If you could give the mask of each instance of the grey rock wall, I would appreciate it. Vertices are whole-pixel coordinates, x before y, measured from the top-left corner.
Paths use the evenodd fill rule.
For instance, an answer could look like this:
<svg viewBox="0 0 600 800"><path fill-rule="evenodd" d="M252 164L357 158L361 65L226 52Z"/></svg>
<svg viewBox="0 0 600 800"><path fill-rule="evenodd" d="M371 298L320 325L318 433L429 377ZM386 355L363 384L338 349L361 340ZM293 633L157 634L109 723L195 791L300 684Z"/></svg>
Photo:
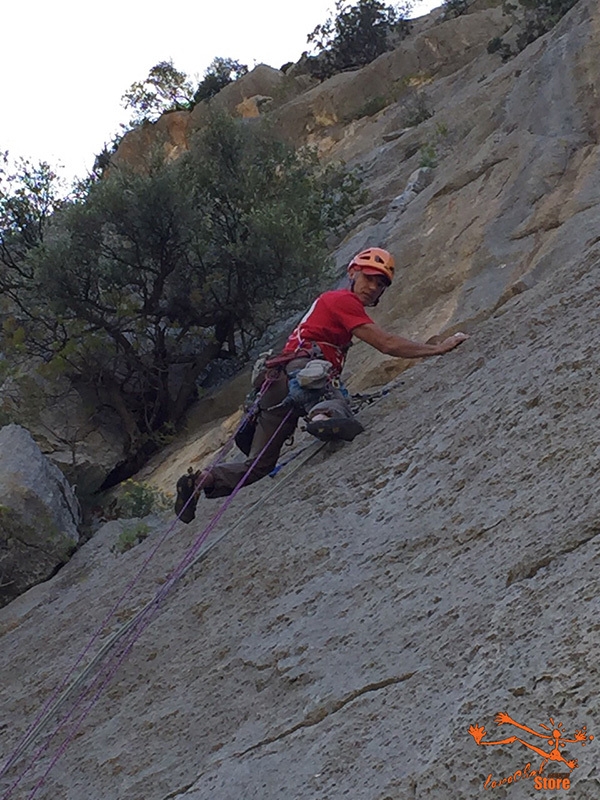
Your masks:
<svg viewBox="0 0 600 800"><path fill-rule="evenodd" d="M399 376L387 397L360 412L367 431L350 444L320 453L275 498L261 499L274 485L268 478L242 492L211 537L242 521L170 595L60 759L37 800L204 800L281 800L474 800L482 796L514 800L563 795L581 800L600 798L599 755L600 572L599 427L600 280L598 58L600 18L596 1L581 0L558 26L505 66L474 45L480 57L427 86L436 115L414 129L386 141L385 134L403 128L401 106L347 129L330 151L363 165L376 200L338 252L340 265L364 245L387 244L397 255L399 279L373 314L384 326L419 339L467 321L472 338L451 354L406 367L360 344L352 349L348 373L352 388L366 388ZM6 757L119 598L126 597L96 644L102 645L153 596L219 506L202 499L195 524L173 528L156 556L148 561L171 519L124 555L114 552L120 526L106 525L52 580L35 587L0 610L1 756ZM418 166L419 148L434 136L439 122L447 123L432 178L401 212L389 208ZM531 770L539 770L548 755L543 774L566 773L573 786L568 792L536 791ZM151 478L158 487L180 466L172 449L164 465L155 460ZM19 789L24 797L53 757L47 753ZM503 746L480 746L468 729L485 727L484 740L509 739ZM184 458L200 466L207 453L191 442ZM557 755L551 746L554 729L567 740ZM527 734L498 713L547 737ZM147 562L134 592L125 590ZM490 787L520 771L521 780ZM19 762L0 788L18 776Z"/></svg>
<svg viewBox="0 0 600 800"><path fill-rule="evenodd" d="M16 425L9 425L0 429L0 604L6 603L32 586L50 577L57 567L66 561L79 540L78 526L80 521L79 505L71 487L60 470L44 457L28 431Z"/></svg>

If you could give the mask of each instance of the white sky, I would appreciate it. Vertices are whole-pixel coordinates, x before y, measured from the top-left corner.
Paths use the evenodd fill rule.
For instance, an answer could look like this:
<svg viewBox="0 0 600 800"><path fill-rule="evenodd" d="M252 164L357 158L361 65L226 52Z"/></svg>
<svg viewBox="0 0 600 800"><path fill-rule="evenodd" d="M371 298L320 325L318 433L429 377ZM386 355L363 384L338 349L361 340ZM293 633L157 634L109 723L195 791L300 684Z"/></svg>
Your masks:
<svg viewBox="0 0 600 800"><path fill-rule="evenodd" d="M84 176L93 164L94 157L130 117L121 104L122 95L134 81L143 80L154 64L171 58L176 68L200 79L215 56L232 58L251 67L260 62L277 68L289 61L296 61L307 47L306 36L327 18L335 0L182 0L176 3L152 0L105 0L100 4L89 4L83 0L16 0L3 3L0 27L0 152L8 150L13 158L20 156L61 166L64 177ZM440 5L443 0L416 0L412 16L419 16Z"/></svg>

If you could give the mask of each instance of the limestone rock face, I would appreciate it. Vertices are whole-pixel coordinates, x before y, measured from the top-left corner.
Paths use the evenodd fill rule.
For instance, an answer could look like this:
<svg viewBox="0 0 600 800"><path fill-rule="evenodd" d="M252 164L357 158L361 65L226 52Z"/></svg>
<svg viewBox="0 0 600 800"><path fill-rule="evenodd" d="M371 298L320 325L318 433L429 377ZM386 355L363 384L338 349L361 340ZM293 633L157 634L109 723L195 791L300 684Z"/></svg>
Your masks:
<svg viewBox="0 0 600 800"><path fill-rule="evenodd" d="M379 401L360 412L367 430L351 444L320 452L268 500L261 500L276 484L268 478L244 490L207 542L208 546L239 522L169 595L46 782L38 797L132 800L239 798L318 800L347 797L413 800L472 800L483 795L486 777L503 778L530 763L537 769L541 761L516 742L504 748L478 747L467 729L477 723L496 737L495 713L504 712L534 729L554 718L570 736L585 723L596 740L584 747L571 743L564 753L580 762L572 772L573 798L597 800L600 638L600 497L597 490L600 449L597 438L600 254L568 264L509 301L455 352L417 364ZM173 520L150 526L145 541L120 556L114 550L121 528L111 522L81 548L60 573L0 610L0 673L3 677L2 719L10 722L1 739L6 757L117 600L127 594L101 643L152 598L221 505L202 497L194 524L177 527L132 591L126 591ZM511 787L504 797L525 800L535 795L531 779ZM550 763L548 771L570 771ZM506 725L501 735L518 732Z"/></svg>
<svg viewBox="0 0 600 800"><path fill-rule="evenodd" d="M402 41L397 49L383 54L363 68L338 74L309 90L274 113L278 129L296 144L308 142L318 143L320 136L328 134L337 141L353 134L346 127L350 121L360 117L374 98L379 97L384 105L399 105L409 90L429 85L434 79L458 72L467 64L484 54L488 40L503 33L509 24L501 9L495 8L440 23Z"/></svg>
<svg viewBox="0 0 600 800"><path fill-rule="evenodd" d="M414 364L378 354L362 342L352 347L345 376L352 391L386 384L389 393L359 412L366 431L348 445L325 448L282 485L287 470L243 490L206 540L207 558L170 592L42 788L38 800L142 800L232 798L315 800L470 800L486 796L486 787L544 759L515 739L501 748L479 746L468 728L485 726L489 738L523 736L522 729L493 720L499 712L537 731L560 724L568 739L587 724L586 746L571 740L561 752L577 767L551 760L543 771L569 773L574 799L598 800L600 617L599 381L600 297L600 9L596 0L580 0L555 28L506 64L486 51L487 41L507 24L493 9L417 30L418 44L407 41L360 74L347 73L319 86L313 111L300 99L273 111L302 142L311 139L327 157L361 167L372 196L334 252L341 273L353 254L369 245L387 246L396 256L397 278L372 315L384 328L421 340L465 328L472 337L453 352ZM7 756L120 597L125 597L97 644L146 605L197 543L221 505L201 498L194 523L172 529L172 516L148 528L145 540L121 555L114 548L122 529L113 522L86 543L53 579L34 587L0 610L1 754ZM419 77L431 116L407 126L404 96L367 117L341 121L353 82L358 103L386 84L371 79L384 63L389 74ZM222 424L212 423L190 439L182 455L172 447L149 465L143 479L167 491L189 463L200 470L233 428L234 417ZM487 792L490 797L529 800L536 792L531 778ZM42 776L45 764L37 764L21 796ZM7 787L25 765L18 762L6 778ZM453 70L450 49L457 48L460 67ZM232 396L215 414L233 411ZM405 190L411 202L393 205ZM308 439L298 432L294 450Z"/></svg>
<svg viewBox="0 0 600 800"><path fill-rule="evenodd" d="M514 293L530 286L568 261L588 254L600 237L600 148L600 123L597 83L593 76L600 58L600 27L597 4L581 0L555 28L505 65L485 54L454 74L444 76L427 86L427 101L434 115L406 131L401 101L374 118L358 123L354 132L331 144L328 157L361 165L373 202L361 211L354 230L339 247L336 257L341 269L360 248L383 243L395 254L398 280L380 303L379 322L413 338L426 338L441 331L484 319ZM358 349L351 353L350 365L359 378L358 389L395 375L407 365L377 354L359 355ZM392 207L392 201L402 193L415 169L430 155L435 163L430 184L401 207ZM393 131L401 132L397 138L386 137Z"/></svg>
<svg viewBox="0 0 600 800"><path fill-rule="evenodd" d="M111 159L114 166L126 165L135 169L146 169L149 156L159 147L167 161L177 158L189 148L189 138L192 130L190 113L186 111L174 111L162 115L155 123L145 123L127 133L120 142L117 152Z"/></svg>
<svg viewBox="0 0 600 800"><path fill-rule="evenodd" d="M0 430L0 604L5 603L35 584L48 578L60 564L64 563L79 540L78 525L80 521L79 504L62 472L45 458L27 431L16 425L7 425Z"/></svg>
<svg viewBox="0 0 600 800"><path fill-rule="evenodd" d="M261 110L273 103L273 98L268 96L260 95L255 95L255 96L247 98L237 105L235 110L237 115L243 118L255 118L261 115Z"/></svg>
<svg viewBox="0 0 600 800"><path fill-rule="evenodd" d="M275 93L285 80L284 74L279 70L264 64L259 64L245 75L223 88L214 99L215 105L230 111L234 110L237 105L247 98L259 95L266 96L271 96Z"/></svg>

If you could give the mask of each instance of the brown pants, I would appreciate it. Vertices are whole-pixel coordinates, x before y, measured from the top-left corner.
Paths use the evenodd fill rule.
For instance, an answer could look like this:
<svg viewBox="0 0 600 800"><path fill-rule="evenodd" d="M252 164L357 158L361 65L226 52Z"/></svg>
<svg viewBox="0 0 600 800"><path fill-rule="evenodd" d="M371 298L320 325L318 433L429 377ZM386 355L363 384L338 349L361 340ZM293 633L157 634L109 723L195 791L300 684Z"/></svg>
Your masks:
<svg viewBox="0 0 600 800"><path fill-rule="evenodd" d="M250 468L260 452L268 445L246 478L246 484L250 484L268 475L276 465L281 450L285 442L293 435L299 419L310 412L311 416L320 411L338 417L352 417L348 402L342 392L334 388L328 389L324 400L318 400L323 393L315 392L315 403L308 408L299 408L294 405L280 405L288 395L288 375L283 369L261 397L256 427L249 455L245 461L229 463L215 466L210 470L215 484L204 492L209 499L229 495ZM298 359L287 366L290 372L302 366L307 361ZM286 421L281 424L288 414Z"/></svg>

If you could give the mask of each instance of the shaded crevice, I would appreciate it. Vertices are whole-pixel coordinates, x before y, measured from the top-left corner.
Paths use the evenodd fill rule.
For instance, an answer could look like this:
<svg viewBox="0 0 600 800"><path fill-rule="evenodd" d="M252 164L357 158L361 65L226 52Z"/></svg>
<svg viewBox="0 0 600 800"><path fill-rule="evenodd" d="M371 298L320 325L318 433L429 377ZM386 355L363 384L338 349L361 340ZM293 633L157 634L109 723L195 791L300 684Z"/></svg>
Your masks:
<svg viewBox="0 0 600 800"><path fill-rule="evenodd" d="M164 797L163 800L172 800L186 793L192 789L199 779L197 778L190 783L175 790Z"/></svg>
<svg viewBox="0 0 600 800"><path fill-rule="evenodd" d="M331 715L336 713L355 700L368 693L379 691L393 685L397 685L410 679L415 673L412 672L368 684L351 692L343 698L326 702L305 716L304 719L280 733L265 738L242 751L233 754L233 757L242 757L259 748L279 741L293 734L299 730L317 725Z"/></svg>
<svg viewBox="0 0 600 800"><path fill-rule="evenodd" d="M56 554L49 550L48 550L41 546L38 542L34 543L31 543L13 533L10 538L15 541L25 549L30 550L40 553L52 559Z"/></svg>
<svg viewBox="0 0 600 800"><path fill-rule="evenodd" d="M506 585L508 587L514 583L533 578L539 570L550 565L554 561L562 556L568 555L591 541L600 534L600 528L596 527L589 531L580 539L567 544L559 550L549 553L536 561L522 561L511 570L508 573Z"/></svg>
<svg viewBox="0 0 600 800"><path fill-rule="evenodd" d="M451 193L461 190L471 183L490 172L496 165L508 160L507 156L499 156L470 169L466 170L458 176L450 180L435 193L431 199L435 200Z"/></svg>
<svg viewBox="0 0 600 800"><path fill-rule="evenodd" d="M304 719L280 733L265 738L243 750L232 754L226 758L219 759L210 766L218 766L230 758L240 758L260 748L282 740L302 729L315 726L331 715L336 713L355 700L366 694L384 689L405 682L415 675L415 671L368 684L351 692L339 700L333 700L323 704L307 715ZM191 790L202 778L205 773L201 773L191 782L177 789L165 796L162 800L173 800Z"/></svg>
<svg viewBox="0 0 600 800"><path fill-rule="evenodd" d="M58 487L64 501L64 504L75 528L78 530L81 519L81 507L75 494L73 492L73 501L67 496L67 492L65 486L59 482ZM79 517L78 519L73 507L73 502L74 500L79 513Z"/></svg>

